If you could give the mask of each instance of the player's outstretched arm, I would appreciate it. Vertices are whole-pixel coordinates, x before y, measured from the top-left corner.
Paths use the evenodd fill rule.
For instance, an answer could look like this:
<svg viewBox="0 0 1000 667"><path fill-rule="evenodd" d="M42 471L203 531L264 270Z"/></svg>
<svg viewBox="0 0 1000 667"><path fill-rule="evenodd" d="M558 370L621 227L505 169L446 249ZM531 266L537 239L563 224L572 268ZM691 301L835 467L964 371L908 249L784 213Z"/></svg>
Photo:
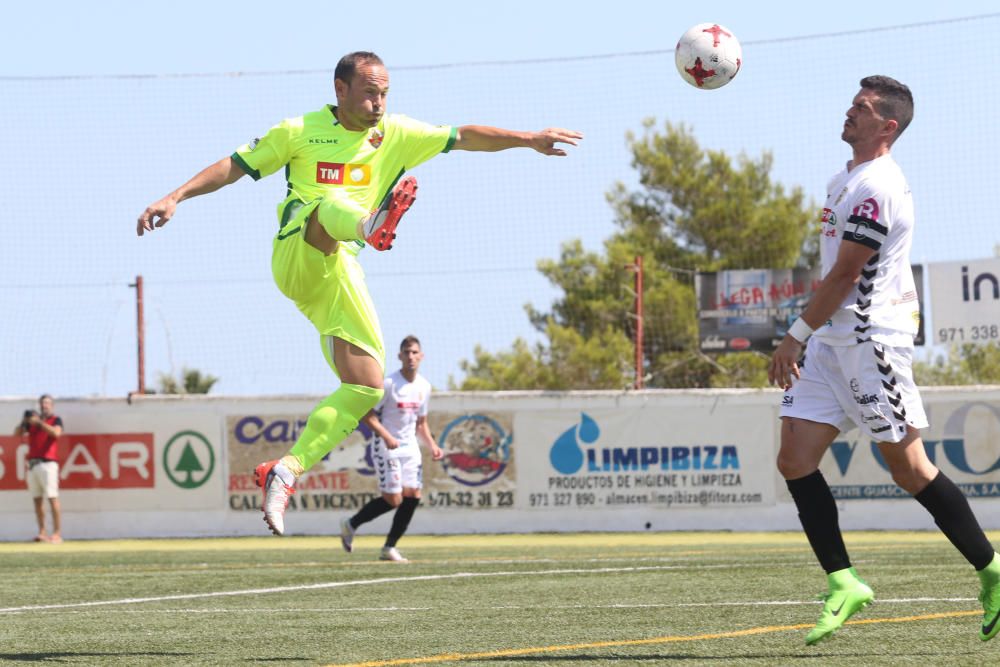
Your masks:
<svg viewBox="0 0 1000 667"><path fill-rule="evenodd" d="M149 205L139 217L137 223L137 235L141 236L147 231L151 231L166 224L173 215L178 203L196 196L213 192L240 179L245 173L231 157L226 157L204 169L174 191L157 201Z"/></svg>
<svg viewBox="0 0 1000 667"><path fill-rule="evenodd" d="M492 152L521 147L528 147L546 155L565 156L567 152L556 145L561 144L577 145L583 136L580 132L559 128L547 128L538 132L523 132L485 126L468 125L459 127L452 150L481 151Z"/></svg>

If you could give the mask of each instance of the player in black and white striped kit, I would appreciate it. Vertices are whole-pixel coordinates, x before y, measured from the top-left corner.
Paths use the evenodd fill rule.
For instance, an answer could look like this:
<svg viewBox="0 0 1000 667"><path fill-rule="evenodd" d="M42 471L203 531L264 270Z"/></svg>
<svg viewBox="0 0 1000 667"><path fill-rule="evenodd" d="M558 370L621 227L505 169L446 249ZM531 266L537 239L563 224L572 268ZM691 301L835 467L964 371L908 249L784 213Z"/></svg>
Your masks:
<svg viewBox="0 0 1000 667"><path fill-rule="evenodd" d="M928 459L919 431L929 425L911 371L914 338L919 322L917 297L909 257L914 226L913 199L905 177L889 150L913 117L913 99L909 88L888 76L862 78L844 124L842 139L853 148L853 157L829 185L821 220L822 281L801 317L791 327L772 357L768 379L786 390L781 407L781 444L777 463L797 507L805 533L828 578L829 591L818 623L805 639L811 645L833 634L849 617L873 601L873 592L851 565L839 527L836 502L818 464L840 431L856 427L876 442L895 482L929 511L937 525L979 574L984 615L979 637L986 642L1000 631L1000 559L987 539L960 489Z"/></svg>
<svg viewBox="0 0 1000 667"><path fill-rule="evenodd" d="M355 531L362 525L389 511L394 511L393 522L380 555L381 560L407 562L395 546L406 530L420 502L422 485L422 459L418 440L422 440L429 448L433 460L440 461L444 453L438 446L427 424L428 406L432 389L430 384L418 371L423 358L422 346L416 336L410 335L402 340L398 357L403 367L384 378L384 394L377 407L361 420L374 432L375 440L372 450L381 496L370 501L353 516L341 520L341 541L345 551L352 552Z"/></svg>

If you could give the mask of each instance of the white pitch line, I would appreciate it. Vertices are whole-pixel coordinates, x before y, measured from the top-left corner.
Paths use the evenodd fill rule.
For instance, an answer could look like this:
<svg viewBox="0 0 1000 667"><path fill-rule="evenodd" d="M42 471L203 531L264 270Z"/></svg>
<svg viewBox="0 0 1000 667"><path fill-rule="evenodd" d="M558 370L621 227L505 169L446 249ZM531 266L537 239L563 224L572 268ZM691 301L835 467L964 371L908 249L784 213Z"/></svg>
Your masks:
<svg viewBox="0 0 1000 667"><path fill-rule="evenodd" d="M269 608L209 608L193 609L189 608L173 609L112 609L102 610L111 613L138 614L231 614L238 613L257 614L262 613L279 614L284 613L405 612L423 612L446 608L452 611L464 608L454 604L446 607L401 607L397 606L379 607ZM696 603L656 603L634 604L618 603L601 605L587 604L561 605L499 605L491 606L475 605L474 609L485 610L506 611L547 609L554 610L579 609L658 609L704 607L725 607L732 606L749 607L772 606L813 606L821 603L817 600L774 600L772 601L727 601ZM964 604L978 601L974 598L943 598L920 597L916 598L876 599L875 604L949 603ZM48 610L59 611L63 607Z"/></svg>
<svg viewBox="0 0 1000 667"><path fill-rule="evenodd" d="M85 602L0 608L0 613L16 613L47 610L81 608L115 605L237 596L270 594L309 590L319 590L363 585L452 579L515 576L535 576L573 574L593 574L692 569L688 566L638 566L615 568L587 568L531 571L471 572L434 575L421 575L406 577L393 577L289 586L212 592ZM732 568L728 565L699 567L695 569L711 569Z"/></svg>
<svg viewBox="0 0 1000 667"><path fill-rule="evenodd" d="M434 611L435 607L362 607L340 608L335 607L317 608L283 608L279 609L269 608L208 608L190 609L186 608L172 609L103 609L98 611L109 613L132 614L230 614L245 613L249 614L272 613L293 613L297 614L308 613L353 612L419 612ZM61 610L46 610L51 612L66 613L91 613L91 610L72 610L68 612Z"/></svg>

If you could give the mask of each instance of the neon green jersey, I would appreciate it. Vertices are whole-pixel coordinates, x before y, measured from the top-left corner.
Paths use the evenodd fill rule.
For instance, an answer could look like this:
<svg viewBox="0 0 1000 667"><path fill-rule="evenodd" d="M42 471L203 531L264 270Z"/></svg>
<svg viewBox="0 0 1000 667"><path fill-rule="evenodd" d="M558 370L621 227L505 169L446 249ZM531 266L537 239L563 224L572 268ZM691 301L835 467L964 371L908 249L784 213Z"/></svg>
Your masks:
<svg viewBox="0 0 1000 667"><path fill-rule="evenodd" d="M285 166L288 194L278 207L279 228L287 223L291 212L300 207L290 205L294 203L304 204L320 199L331 189L340 188L353 200L368 210L373 210L404 172L451 148L458 129L450 126L434 126L397 114L385 114L376 128L359 131L346 130L337 120L333 106L328 105L317 111L283 121L270 129L264 136L238 148L231 158L256 181Z"/></svg>

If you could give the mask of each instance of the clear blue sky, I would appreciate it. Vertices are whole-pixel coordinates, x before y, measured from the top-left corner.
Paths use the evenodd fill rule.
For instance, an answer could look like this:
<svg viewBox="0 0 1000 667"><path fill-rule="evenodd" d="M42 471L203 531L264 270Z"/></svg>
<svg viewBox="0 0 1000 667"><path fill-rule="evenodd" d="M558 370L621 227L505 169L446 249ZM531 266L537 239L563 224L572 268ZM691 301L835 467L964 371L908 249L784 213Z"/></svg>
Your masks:
<svg viewBox="0 0 1000 667"><path fill-rule="evenodd" d="M603 195L615 180L632 180L623 137L649 115L692 123L702 144L734 154L774 150L774 176L816 198L847 152L836 136L858 78L876 71L898 75L918 91L918 118L899 152L926 222L977 224L951 236L918 235L914 261L992 256L997 234L991 221L997 96L990 90L1000 71L994 39L957 26L910 35L895 48L897 32L866 34L867 29L988 14L998 10L992 2L686 3L619 1L611 4L546 2L385 2L351 11L342 3L307 3L297 15L291 2L169 2L37 2L4 6L5 37L0 43L0 125L7 139L0 223L8 232L0 274L0 395L122 395L135 385L132 293L122 286L142 272L149 288L147 383L154 384L156 373L190 365L219 375L221 393L324 393L332 384L308 325L270 284L267 261L275 204L284 192L280 176L182 204L174 221L151 239L134 239L134 220L143 207L282 118L311 110L329 98L329 73L342 53L361 49L378 51L394 76L391 109L434 123L482 123L534 130L554 123L586 131L584 144L560 162L516 151L498 156L448 156L421 166L422 198L406 222L416 231L388 255L363 259L390 349L411 330L425 339L427 377L441 389L478 342L493 351L510 345L515 335L534 336L521 307L529 301L545 311L556 294L533 270L537 259L557 256L560 242L580 237L591 250L615 230ZM670 51L685 28L708 20L731 28L744 43L745 69L731 86L709 94L685 88L666 59L585 59L592 56ZM457 223L486 226L479 249L436 248L433 239L452 244ZM523 68L492 66L432 69L425 66L561 58L578 60L542 63L523 79ZM171 78L168 74L307 72L273 77ZM491 184L513 173L523 180L515 190L493 190ZM504 210L506 218L469 220L469 211ZM124 81L104 77L151 74L161 78ZM821 40L777 41L809 35L838 34ZM411 308L417 298L431 304L429 315ZM490 229L510 224L508 236L492 237ZM85 77L24 82L19 77ZM948 38L919 44L922 34ZM964 94L960 110L948 102Z"/></svg>
<svg viewBox="0 0 1000 667"><path fill-rule="evenodd" d="M0 73L14 75L191 73L332 68L340 54L355 50L375 50L392 66L431 65L474 61L576 56L671 48L686 26L713 20L733 29L743 41L852 30L989 13L997 10L995 2L967 0L925 3L896 0L873 2L853 0L831 3L721 1L704 3L621 0L611 3L577 3L513 0L497 3L468 3L451 0L391 1L349 9L350 3L289 3L223 0L158 3L111 0L104 2L41 2L7 3L2 11L7 33L0 45Z"/></svg>

